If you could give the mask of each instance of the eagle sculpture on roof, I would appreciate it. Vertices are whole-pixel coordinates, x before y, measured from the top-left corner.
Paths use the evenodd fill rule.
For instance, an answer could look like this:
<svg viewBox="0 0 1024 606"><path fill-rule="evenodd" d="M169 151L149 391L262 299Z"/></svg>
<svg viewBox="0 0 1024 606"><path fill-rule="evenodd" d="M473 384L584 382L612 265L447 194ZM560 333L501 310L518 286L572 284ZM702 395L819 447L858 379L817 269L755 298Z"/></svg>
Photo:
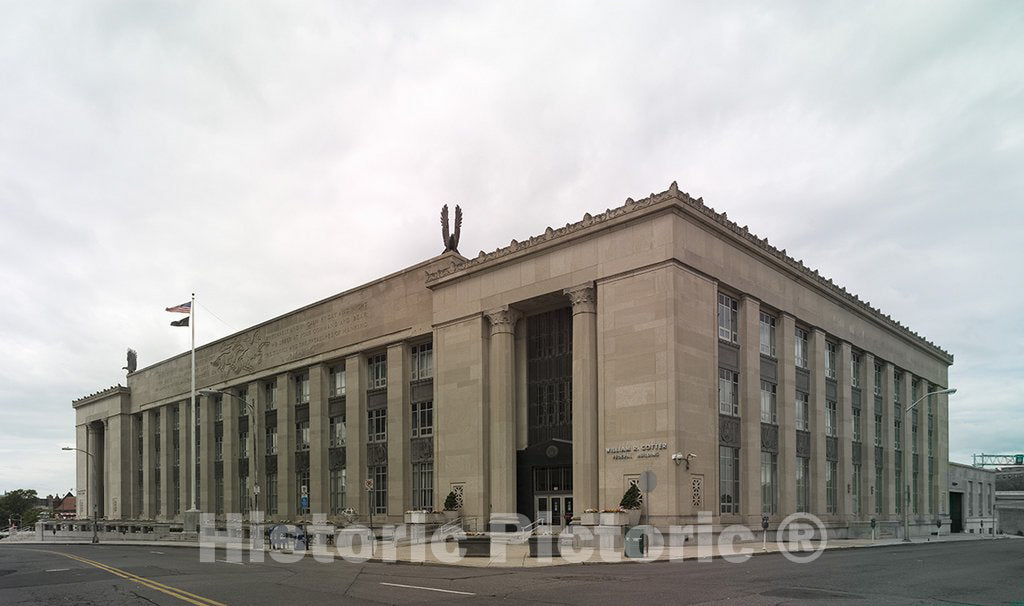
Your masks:
<svg viewBox="0 0 1024 606"><path fill-rule="evenodd" d="M458 246L460 235L462 220L462 212L460 206L456 205L455 210L455 218L454 233L449 233L449 223L448 204L442 206L441 215L442 235L445 248L443 252L447 252L452 251L458 253Z"/></svg>

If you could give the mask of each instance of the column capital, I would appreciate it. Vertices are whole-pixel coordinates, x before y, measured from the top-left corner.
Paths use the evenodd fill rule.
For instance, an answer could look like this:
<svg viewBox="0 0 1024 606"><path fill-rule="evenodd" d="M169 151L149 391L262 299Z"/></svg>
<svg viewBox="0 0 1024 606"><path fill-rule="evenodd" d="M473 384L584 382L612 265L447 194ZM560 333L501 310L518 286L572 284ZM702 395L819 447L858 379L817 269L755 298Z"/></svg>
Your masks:
<svg viewBox="0 0 1024 606"><path fill-rule="evenodd" d="M573 314L582 313L596 313L596 289L592 281L584 284L569 288L563 290L563 294L567 295L571 302L573 310Z"/></svg>
<svg viewBox="0 0 1024 606"><path fill-rule="evenodd" d="M486 311L484 314L488 319L491 327L491 335L506 333L513 334L516 322L521 319L523 314L519 311L506 305L501 307Z"/></svg>

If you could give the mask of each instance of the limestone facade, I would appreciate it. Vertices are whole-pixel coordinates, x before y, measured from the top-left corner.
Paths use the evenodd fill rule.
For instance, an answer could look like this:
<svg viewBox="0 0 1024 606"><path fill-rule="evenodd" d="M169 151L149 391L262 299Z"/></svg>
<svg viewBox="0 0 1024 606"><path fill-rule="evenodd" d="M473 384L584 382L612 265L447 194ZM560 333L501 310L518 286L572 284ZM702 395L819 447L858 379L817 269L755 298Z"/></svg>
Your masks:
<svg viewBox="0 0 1024 606"><path fill-rule="evenodd" d="M78 478L81 517L97 506L100 517L180 520L195 496L200 511L245 512L254 504L277 520L352 509L357 516L399 522L407 509L440 508L450 491L456 494L464 515L477 520L515 511L530 517L616 507L624 491L649 470L657 481L645 498L645 519L660 526L694 522L698 511L711 511L717 522L760 526L762 514L776 524L792 511L810 511L836 529L867 519L900 520L903 492L911 493L912 524L928 525L938 516L947 516L948 405L946 396L923 397L946 386L951 355L672 185L668 190L473 258L450 252L196 349L197 390L217 390L196 397L198 416L190 409L189 352L136 371L120 386L75 401L79 445ZM191 458L191 440L197 440L198 465Z"/></svg>

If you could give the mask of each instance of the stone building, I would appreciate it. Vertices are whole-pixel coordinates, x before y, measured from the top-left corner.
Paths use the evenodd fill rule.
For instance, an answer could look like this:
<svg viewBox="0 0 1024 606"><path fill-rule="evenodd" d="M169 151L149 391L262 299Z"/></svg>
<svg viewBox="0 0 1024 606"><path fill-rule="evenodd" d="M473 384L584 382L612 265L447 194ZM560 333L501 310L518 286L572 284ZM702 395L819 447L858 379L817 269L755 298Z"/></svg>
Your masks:
<svg viewBox="0 0 1024 606"><path fill-rule="evenodd" d="M673 185L667 190L468 259L454 250L196 349L197 388L226 391L197 397L198 414L190 415L190 354L185 353L128 374L126 387L116 386L76 401L77 445L95 456L78 455L79 515L86 516L95 502L101 517L178 520L195 495L199 510L221 513L247 510L256 480L259 507L278 520L351 508L359 515L399 522L406 509L439 508L450 491L458 496L464 515L482 520L495 513L553 514L616 507L622 494L645 470L654 472L658 484L645 498L647 519L659 526L694 522L698 511L713 511L716 523L759 525L764 513L776 524L793 511L814 512L836 533L861 532L873 516L894 533L901 518L900 486L911 486L912 524L922 534L947 509L948 398L932 396L906 414L913 401L946 386L950 354ZM191 440L197 443L197 461L189 460Z"/></svg>
<svg viewBox="0 0 1024 606"><path fill-rule="evenodd" d="M964 464L949 462L950 532L961 533L995 534L996 530L995 496L996 492L996 471Z"/></svg>

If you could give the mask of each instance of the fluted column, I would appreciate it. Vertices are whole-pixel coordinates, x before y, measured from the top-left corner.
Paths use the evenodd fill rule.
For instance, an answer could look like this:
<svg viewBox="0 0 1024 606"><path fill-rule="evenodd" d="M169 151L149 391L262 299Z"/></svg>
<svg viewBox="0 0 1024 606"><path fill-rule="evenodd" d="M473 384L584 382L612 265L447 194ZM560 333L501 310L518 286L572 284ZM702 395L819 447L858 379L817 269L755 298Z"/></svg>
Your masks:
<svg viewBox="0 0 1024 606"><path fill-rule="evenodd" d="M485 312L490 325L489 384L490 448L490 514L514 514L516 510L516 416L515 383L515 325L523 315L515 309L506 306Z"/></svg>
<svg viewBox="0 0 1024 606"><path fill-rule="evenodd" d="M596 287L591 283L564 290L572 304L572 337L573 355L572 402L573 486L574 512L581 512L588 508L599 508L599 498L598 405Z"/></svg>
<svg viewBox="0 0 1024 606"><path fill-rule="evenodd" d="M761 441L760 398L759 301L749 296L743 295L739 317L740 363L739 400L741 429L740 468L740 510L747 524L757 527L760 523L762 508L761 479Z"/></svg>

